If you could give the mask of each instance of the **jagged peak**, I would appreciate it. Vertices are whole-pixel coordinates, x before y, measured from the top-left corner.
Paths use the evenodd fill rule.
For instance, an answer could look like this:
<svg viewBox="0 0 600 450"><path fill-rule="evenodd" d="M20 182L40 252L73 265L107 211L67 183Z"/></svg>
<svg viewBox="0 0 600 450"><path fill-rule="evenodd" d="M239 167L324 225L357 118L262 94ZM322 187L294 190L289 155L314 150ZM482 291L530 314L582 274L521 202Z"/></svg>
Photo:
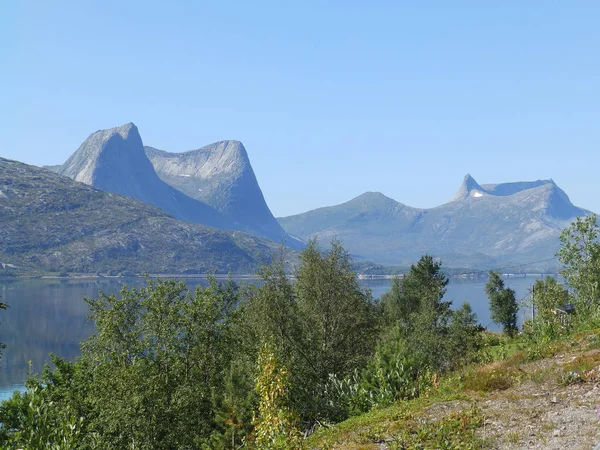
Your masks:
<svg viewBox="0 0 600 450"><path fill-rule="evenodd" d="M132 122L129 122L125 124L114 128L111 130L119 134L124 139L128 138L131 133L135 133L135 134L139 135L139 131L136 125Z"/></svg>
<svg viewBox="0 0 600 450"><path fill-rule="evenodd" d="M470 174L466 174L461 185L461 186L451 201L458 201L470 197L481 197L488 192L480 185L477 182Z"/></svg>
<svg viewBox="0 0 600 450"><path fill-rule="evenodd" d="M523 201L534 202L536 209L543 210L548 214L556 218L569 218L578 215L582 210L574 206L571 202L567 194L551 179L531 181L502 183L498 184L487 184L479 185L471 176L467 174L464 179L463 183L452 201L459 201L468 198L490 197L499 198L518 197L518 201Z"/></svg>
<svg viewBox="0 0 600 450"><path fill-rule="evenodd" d="M91 134L80 146L63 165L58 172L75 180L89 184L93 184L94 172L97 166L99 159L104 157L107 150L114 154L108 158L113 158L117 154L125 154L133 158L137 161L141 159L146 159L143 148L142 140L137 127L131 122L109 129L99 130ZM123 146L118 142L125 143Z"/></svg>
<svg viewBox="0 0 600 450"><path fill-rule="evenodd" d="M201 148L190 152L205 153L207 152L212 153L223 154L230 153L231 155L235 155L247 162L249 160L247 151L241 141L233 140L223 140L205 146Z"/></svg>
<svg viewBox="0 0 600 450"><path fill-rule="evenodd" d="M123 140L131 139L132 138L142 140L137 127L133 122L130 122L119 126L107 129L99 130L89 136L88 139L99 137L106 140L110 138L115 135L119 135Z"/></svg>

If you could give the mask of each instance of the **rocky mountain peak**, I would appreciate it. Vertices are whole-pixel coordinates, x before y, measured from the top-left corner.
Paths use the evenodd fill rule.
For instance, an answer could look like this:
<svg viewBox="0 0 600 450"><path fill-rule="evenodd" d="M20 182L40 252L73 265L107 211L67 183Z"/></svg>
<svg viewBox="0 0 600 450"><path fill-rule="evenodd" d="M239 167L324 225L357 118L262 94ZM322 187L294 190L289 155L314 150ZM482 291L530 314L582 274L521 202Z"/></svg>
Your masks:
<svg viewBox="0 0 600 450"><path fill-rule="evenodd" d="M124 139L128 139L130 136L141 141L141 139L138 128L136 126L133 122L130 122L125 124L106 131L110 132L117 133Z"/></svg>
<svg viewBox="0 0 600 450"><path fill-rule="evenodd" d="M182 177L210 181L213 190L225 178L236 178L244 175L244 171L248 171L254 176L246 150L241 142L233 140L227 140L214 143L198 149L179 153L173 153L146 146L145 151L159 175ZM212 188L207 185L190 191L188 195L210 202L208 191Z"/></svg>
<svg viewBox="0 0 600 450"><path fill-rule="evenodd" d="M480 197L488 193L483 187L479 185L476 181L470 174L466 174L461 185L461 186L451 201L457 201L462 200L469 197Z"/></svg>
<svg viewBox="0 0 600 450"><path fill-rule="evenodd" d="M364 193L355 198L357 199L366 200L376 200L389 199L389 197L385 196L383 193L374 191L368 191Z"/></svg>
<svg viewBox="0 0 600 450"><path fill-rule="evenodd" d="M548 215L555 218L567 220L577 216L582 215L582 210L574 205L570 200L567 194L552 180L546 180L548 181L535 190L540 190L541 203L544 208L544 212Z"/></svg>
<svg viewBox="0 0 600 450"><path fill-rule="evenodd" d="M156 206L179 219L211 226L234 228L234 225L224 219L218 212L201 202L188 197L160 180L145 152L139 131L132 122L121 126L105 130L100 130L90 135L62 167L57 173L103 190L135 198Z"/></svg>
<svg viewBox="0 0 600 450"><path fill-rule="evenodd" d="M304 245L299 241L288 236L269 210L252 169L246 150L241 142L233 140L220 141L196 150L180 153L171 153L144 146L137 128L132 122L121 126L93 133L62 166L47 169L102 190L135 198L156 206L178 219L224 229L234 229L266 237L280 243L285 241L288 246L300 248Z"/></svg>
<svg viewBox="0 0 600 450"><path fill-rule="evenodd" d="M137 128L133 123L128 123L121 126L109 129L97 131L89 136L71 157L63 164L58 173L89 185L95 185L103 182L97 178L99 170L108 167L123 166L123 157L135 164L148 165L143 163L145 158L141 137Z"/></svg>
<svg viewBox="0 0 600 450"><path fill-rule="evenodd" d="M386 264L411 264L424 253L433 254L451 267L501 267L550 258L559 250L559 234L575 217L588 215L589 211L574 206L564 192L551 180L481 185L470 175L466 175L453 201L429 209L419 209L408 206L392 206L394 201L376 193L366 193L343 204L326 207L279 219L287 232L303 239L317 239L321 245L328 245L332 238L340 239L351 253L368 260Z"/></svg>
<svg viewBox="0 0 600 450"><path fill-rule="evenodd" d="M210 205L225 216L243 226L245 231L258 234L280 242L286 238L286 233L273 216L265 200L251 165L246 149L240 141L226 140L214 143L195 150L177 153L168 152L151 147L145 147L146 153L159 177L166 183L189 196ZM288 237L286 243L294 244Z"/></svg>

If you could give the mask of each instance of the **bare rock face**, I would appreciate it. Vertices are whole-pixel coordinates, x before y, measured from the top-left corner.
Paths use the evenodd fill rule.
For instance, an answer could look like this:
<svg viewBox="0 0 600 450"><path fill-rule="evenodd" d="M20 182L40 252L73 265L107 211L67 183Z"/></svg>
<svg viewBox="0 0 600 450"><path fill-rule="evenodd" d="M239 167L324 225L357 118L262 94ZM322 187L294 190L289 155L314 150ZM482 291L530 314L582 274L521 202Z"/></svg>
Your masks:
<svg viewBox="0 0 600 450"><path fill-rule="evenodd" d="M195 150L179 153L172 153L145 146L145 151L159 177L166 183L191 197L207 204L237 224L242 230L281 242L285 240L288 245L297 246L298 242L288 236L272 214L264 198L251 165L245 148L240 141L221 141Z"/></svg>
<svg viewBox="0 0 600 450"><path fill-rule="evenodd" d="M403 265L412 263L425 252L441 258L446 266L482 269L527 264L529 269L543 270L557 267L557 261L552 259L560 246L559 237L561 231L576 217L591 214L587 210L574 206L566 194L552 180L480 185L468 174L452 201L431 209L412 208L376 193L367 193L340 205L318 209L294 216L279 218L280 222L287 232L305 239L314 238L326 246L334 236L340 239L351 253L379 263Z"/></svg>
<svg viewBox="0 0 600 450"><path fill-rule="evenodd" d="M468 173L452 202L463 201L469 198L487 197L487 201L494 201L492 197L506 197L505 202L514 203L518 200L529 206L532 211L542 211L546 217L552 220L565 220L572 219L582 214L582 210L573 205L565 192L557 186L553 180L539 180L527 182L519 182L479 185ZM503 202L499 198L497 202Z"/></svg>
<svg viewBox="0 0 600 450"><path fill-rule="evenodd" d="M467 174L464 178L463 182L461 186L451 201L459 201L469 197L470 196L475 197L479 197L483 195L483 194L488 192L481 186L472 178L470 174Z"/></svg>
<svg viewBox="0 0 600 450"><path fill-rule="evenodd" d="M301 241L288 236L269 210L259 186L244 147L239 141L223 141L193 151L182 153L170 153L144 146L137 128L132 122L122 126L93 133L62 166L48 166L46 169L105 191L131 197L156 206L178 219L223 229L232 229L246 232L297 248L303 246Z"/></svg>
<svg viewBox="0 0 600 450"><path fill-rule="evenodd" d="M222 228L236 228L235 224L227 219L220 213L204 203L189 197L160 180L145 153L142 141L137 128L132 122L119 127L93 133L62 166L58 173L102 190L135 198L158 207L177 219Z"/></svg>

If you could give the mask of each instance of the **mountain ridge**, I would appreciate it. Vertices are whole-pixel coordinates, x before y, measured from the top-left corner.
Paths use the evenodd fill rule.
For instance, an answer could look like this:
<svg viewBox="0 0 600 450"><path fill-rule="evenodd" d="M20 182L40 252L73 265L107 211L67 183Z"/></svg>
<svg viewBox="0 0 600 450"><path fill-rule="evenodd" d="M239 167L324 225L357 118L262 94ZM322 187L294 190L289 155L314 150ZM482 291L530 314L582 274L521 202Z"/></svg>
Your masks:
<svg viewBox="0 0 600 450"><path fill-rule="evenodd" d="M278 219L286 231L303 239L316 238L319 243L326 245L333 239L340 239L350 252L380 264L405 265L413 262L424 253L432 254L451 266L460 266L476 268L525 263L553 257L559 246L558 235L576 216L590 214L587 210L574 206L566 194L551 180L539 180L532 182L480 185L474 178L467 174L455 196L448 202L432 208L414 208L379 194L365 193L344 203ZM381 195L389 200L381 202Z"/></svg>

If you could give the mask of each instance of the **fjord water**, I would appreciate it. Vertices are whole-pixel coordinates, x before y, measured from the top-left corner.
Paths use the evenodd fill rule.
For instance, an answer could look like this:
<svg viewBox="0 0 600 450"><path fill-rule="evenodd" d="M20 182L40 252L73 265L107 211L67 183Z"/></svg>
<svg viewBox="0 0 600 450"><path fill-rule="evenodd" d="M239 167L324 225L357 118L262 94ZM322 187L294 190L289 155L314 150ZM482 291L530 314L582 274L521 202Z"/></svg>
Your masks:
<svg viewBox="0 0 600 450"><path fill-rule="evenodd" d="M7 345L0 362L0 400L8 397L14 389L21 389L29 369L30 361L32 371L38 374L49 360L49 352L70 360L79 354L79 343L93 332L93 324L87 322L86 316L88 309L83 297L96 297L101 291L107 294L118 293L123 286L143 286L146 282L142 279L100 279L0 280L0 298L10 306L7 310L0 313L0 341ZM454 279L450 281L445 299L453 301L453 307L459 307L463 301L469 301L481 324L492 330L498 329L489 319L488 300L484 292L485 279ZM516 291L518 301L525 298L537 277L506 277L506 285ZM362 286L370 288L375 299L390 289L391 279L381 280L361 280ZM190 288L206 284L206 279L187 279ZM252 280L244 279L239 283L252 283Z"/></svg>

